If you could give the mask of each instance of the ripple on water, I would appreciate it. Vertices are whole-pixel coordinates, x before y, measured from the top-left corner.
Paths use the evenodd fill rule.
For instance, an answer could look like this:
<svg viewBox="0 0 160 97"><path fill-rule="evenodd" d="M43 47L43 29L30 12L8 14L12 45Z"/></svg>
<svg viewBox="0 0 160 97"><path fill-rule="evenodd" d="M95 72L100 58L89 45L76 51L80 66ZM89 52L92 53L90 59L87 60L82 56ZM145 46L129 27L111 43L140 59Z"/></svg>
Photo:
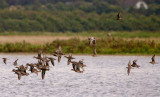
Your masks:
<svg viewBox="0 0 160 97"><path fill-rule="evenodd" d="M71 71L72 65L66 65L66 59L62 57L62 63L56 63L54 68L51 64L51 70L46 72L46 75L44 80L41 79L41 72L38 76L35 74L31 74L27 76L23 76L21 80L17 80L17 76L11 70L15 67L11 64L18 58L19 59L18 63L19 65L29 63L33 63L38 62L32 57L36 55L9 55L5 54L5 57L9 58L6 66L1 60L0 62L1 66L0 71L1 74L0 79L0 97L9 97L13 96L20 97L41 97L53 96L56 97L155 97L160 95L160 63L153 65L147 62L151 61L150 56L101 56L97 57L85 56L76 56L76 60L83 59L87 66L84 73L76 73ZM130 75L128 77L126 68L129 60L133 60L138 59L137 63L141 66L139 69L132 69ZM159 56L156 56L156 59L160 58Z"/></svg>

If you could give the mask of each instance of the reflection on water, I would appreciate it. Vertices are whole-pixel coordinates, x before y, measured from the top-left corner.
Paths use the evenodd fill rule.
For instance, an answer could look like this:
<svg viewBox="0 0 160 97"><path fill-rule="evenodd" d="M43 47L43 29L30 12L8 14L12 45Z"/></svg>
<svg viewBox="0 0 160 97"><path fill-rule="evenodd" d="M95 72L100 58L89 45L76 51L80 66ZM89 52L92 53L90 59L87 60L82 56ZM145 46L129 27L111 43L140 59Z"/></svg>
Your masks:
<svg viewBox="0 0 160 97"><path fill-rule="evenodd" d="M35 55L2 55L1 53L0 58L5 57L9 59L5 65L1 58L0 65L1 65L0 72L0 97L6 97L4 96L12 97L10 96L23 97L27 96L34 97L46 96L63 97L119 97L155 97L160 95L160 63L153 65L149 63L151 60L151 56L101 56L97 57L85 56L75 56L77 61L84 58L84 62L87 66L84 73L76 73L71 70L72 66L67 64L67 59L63 57L60 63L55 62L55 67L50 66L50 71L46 71L46 75L44 80L41 79L41 72L38 76L34 73L27 76L22 76L21 80L18 80L17 76L12 71L13 67L14 69L13 63L18 57L18 64L20 65L28 63L35 63L38 61L32 57ZM131 70L130 76L128 76L126 68L129 60L133 60L138 58L137 64L141 66L138 70L137 68ZM156 57L157 63L160 57Z"/></svg>

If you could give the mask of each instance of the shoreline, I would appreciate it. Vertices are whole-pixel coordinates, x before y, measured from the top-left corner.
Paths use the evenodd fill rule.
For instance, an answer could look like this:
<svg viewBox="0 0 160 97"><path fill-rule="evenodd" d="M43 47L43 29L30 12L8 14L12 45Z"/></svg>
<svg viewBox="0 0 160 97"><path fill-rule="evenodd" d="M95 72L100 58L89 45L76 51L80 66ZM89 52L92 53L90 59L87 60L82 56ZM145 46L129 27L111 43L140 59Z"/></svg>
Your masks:
<svg viewBox="0 0 160 97"><path fill-rule="evenodd" d="M96 56L94 57L105 56L153 56L153 54L99 54ZM0 52L0 55L37 55L37 53L33 53L29 52L29 53L26 52L22 53L24 52L19 52L9 53L11 52L7 53ZM93 58L92 54L71 54L74 56L92 56ZM52 55L48 53L44 53L45 55L49 55L52 56ZM160 54L156 54L156 56L160 56ZM68 53L64 55L63 56L70 54Z"/></svg>

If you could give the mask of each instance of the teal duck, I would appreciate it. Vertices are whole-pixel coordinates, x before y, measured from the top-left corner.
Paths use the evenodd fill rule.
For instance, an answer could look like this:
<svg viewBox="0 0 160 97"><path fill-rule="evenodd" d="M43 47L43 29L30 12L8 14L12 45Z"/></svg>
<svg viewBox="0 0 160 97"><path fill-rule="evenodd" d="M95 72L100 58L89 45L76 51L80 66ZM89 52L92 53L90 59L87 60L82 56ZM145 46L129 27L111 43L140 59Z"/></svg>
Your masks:
<svg viewBox="0 0 160 97"><path fill-rule="evenodd" d="M139 68L141 66L137 65L136 61L137 63L137 59L135 60L133 60L133 64L130 66Z"/></svg>
<svg viewBox="0 0 160 97"><path fill-rule="evenodd" d="M153 61L149 62L154 65L156 63L155 60L155 54L154 54L151 59Z"/></svg>
<svg viewBox="0 0 160 97"><path fill-rule="evenodd" d="M72 59L76 59L73 57L72 58L72 54L69 54L69 56L64 56L68 59L67 64L68 66L70 64Z"/></svg>

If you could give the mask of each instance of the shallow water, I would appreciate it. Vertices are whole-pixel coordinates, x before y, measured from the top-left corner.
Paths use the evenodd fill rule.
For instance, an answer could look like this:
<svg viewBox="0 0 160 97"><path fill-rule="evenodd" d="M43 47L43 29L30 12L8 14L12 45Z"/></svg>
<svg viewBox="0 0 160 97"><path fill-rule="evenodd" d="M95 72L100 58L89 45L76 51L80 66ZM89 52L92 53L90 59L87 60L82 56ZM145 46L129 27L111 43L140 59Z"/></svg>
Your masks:
<svg viewBox="0 0 160 97"><path fill-rule="evenodd" d="M31 74L28 76L23 76L19 81L17 75L12 72L12 69L14 69L13 62L17 59L19 59L18 62L19 65L24 65L27 63L35 63L38 61L32 57L37 55L14 55L0 54L0 58L4 57L8 57L7 65L4 64L2 59L0 62L1 67L0 70L0 97L57 97L160 97L160 63L153 65L149 63L151 60L151 56L100 56L96 57L86 56L75 56L75 61L82 59L84 59L84 62L87 66L84 73L78 73L71 71L72 67L71 65L67 65L67 59L63 57L59 64L55 60L55 67L50 66L50 71L46 71L46 75L44 80L41 79L41 72L38 76L35 74ZM137 64L141 66L138 70L137 68L131 70L130 76L127 75L127 70L126 68L129 60L133 60L138 58ZM157 63L160 57L156 56Z"/></svg>

